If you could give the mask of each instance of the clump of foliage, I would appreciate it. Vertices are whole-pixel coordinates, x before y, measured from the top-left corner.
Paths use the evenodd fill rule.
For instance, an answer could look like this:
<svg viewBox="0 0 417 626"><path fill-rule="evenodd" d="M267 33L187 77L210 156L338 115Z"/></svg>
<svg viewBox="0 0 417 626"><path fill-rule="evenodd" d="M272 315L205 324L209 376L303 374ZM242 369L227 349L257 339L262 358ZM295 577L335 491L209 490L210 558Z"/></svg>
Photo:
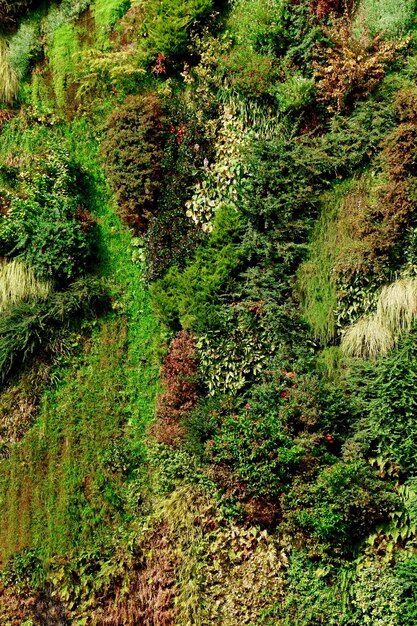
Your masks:
<svg viewBox="0 0 417 626"><path fill-rule="evenodd" d="M379 34L370 40L365 37L356 38L352 31L352 24L350 18L345 16L339 19L335 25L328 30L328 37L330 41L330 46L323 49L319 60L315 66L317 82L318 99L328 104L329 111L342 110L356 99L366 97L384 78L386 65L393 60L396 53L407 44L403 42L392 42L383 40Z"/></svg>
<svg viewBox="0 0 417 626"><path fill-rule="evenodd" d="M192 335L186 331L181 331L172 342L162 368L161 376L165 391L159 396L156 409L156 421L151 430L159 443L174 445L180 441L183 435L182 421L189 411L194 408L198 399L196 342Z"/></svg>
<svg viewBox="0 0 417 626"><path fill-rule="evenodd" d="M0 23L2 29L6 28L11 25L16 23L17 19L27 12L30 7L34 4L34 0L14 0L11 2L8 0L0 0Z"/></svg>
<svg viewBox="0 0 417 626"><path fill-rule="evenodd" d="M241 220L239 216L233 208L223 207L217 212L213 230L208 240L198 248L191 263L183 271L174 265L163 278L151 285L151 293L155 310L161 321L169 327L175 329L181 328L188 329L204 328L211 315L220 290L226 289L232 273L236 271L240 261L241 255L238 244L242 227Z"/></svg>
<svg viewBox="0 0 417 626"><path fill-rule="evenodd" d="M27 362L40 350L46 352L59 352L61 348L62 329L71 327L75 320L93 315L97 307L104 304L106 297L106 293L101 282L94 278L82 278L74 282L67 291L54 293L43 302L32 301L19 303L11 306L0 315L0 377L3 381L13 369Z"/></svg>
<svg viewBox="0 0 417 626"><path fill-rule="evenodd" d="M186 50L190 28L196 23L210 13L213 8L213 0L165 0L161 2L156 0L146 1L141 0L140 4L146 5L145 18L143 26L146 36L144 47L148 54L154 58L159 54L170 56L182 55Z"/></svg>
<svg viewBox="0 0 417 626"><path fill-rule="evenodd" d="M285 524L290 532L306 533L320 543L322 548L329 548L345 554L353 550L356 544L368 534L370 529L388 517L388 513L396 508L397 499L390 485L383 483L369 465L361 459L348 462L338 462L322 470L314 483L305 485L296 482L288 496L284 500L286 509Z"/></svg>
<svg viewBox="0 0 417 626"><path fill-rule="evenodd" d="M89 212L83 204L80 171L64 149L52 149L35 158L30 170L16 179L16 169L12 166L4 169L9 186L2 191L5 210L0 218L0 254L7 257L18 258L30 265L39 277L63 283L86 272L91 265L94 237L93 221Z"/></svg>
<svg viewBox="0 0 417 626"><path fill-rule="evenodd" d="M137 230L144 230L152 213L156 211L158 198L162 183L161 163L163 158L162 146L166 135L166 129L161 101L155 96L150 94L146 96L130 96L125 103L114 112L109 121L107 135L102 148L106 157L106 167L111 184L117 195L120 213L125 222Z"/></svg>
<svg viewBox="0 0 417 626"><path fill-rule="evenodd" d="M8 47L6 42L0 35L0 102L10 104L14 99L17 94L19 86L19 79L16 71L12 65L10 60Z"/></svg>

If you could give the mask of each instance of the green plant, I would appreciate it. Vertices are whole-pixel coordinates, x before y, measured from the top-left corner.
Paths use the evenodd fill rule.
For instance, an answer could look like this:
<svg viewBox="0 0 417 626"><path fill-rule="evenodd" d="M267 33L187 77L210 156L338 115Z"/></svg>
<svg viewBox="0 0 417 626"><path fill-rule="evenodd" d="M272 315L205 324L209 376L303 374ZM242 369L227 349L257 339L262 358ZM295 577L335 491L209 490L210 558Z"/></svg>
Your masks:
<svg viewBox="0 0 417 626"><path fill-rule="evenodd" d="M41 156L37 155L33 160L32 168L20 177L19 184L13 186L14 182L9 180L13 190L4 192L7 199L7 207L0 219L0 253L7 256L16 257L29 264L38 276L46 279L63 283L84 273L91 263L94 230L91 215L83 206L81 194L81 173L66 151L61 148L54 147ZM13 167L8 175L13 177Z"/></svg>
<svg viewBox="0 0 417 626"><path fill-rule="evenodd" d="M220 290L224 290L239 264L241 253L238 243L242 227L240 216L236 213L235 209L224 206L217 211L212 232L208 240L197 249L193 259L185 269L181 270L177 267L172 267L164 277L151 285L151 293L154 308L160 320L170 328L205 329L207 322L218 299Z"/></svg>
<svg viewBox="0 0 417 626"><path fill-rule="evenodd" d="M0 377L3 381L14 367L20 366L28 361L41 349L46 350L59 351L60 345L60 338L57 331L70 327L74 320L92 315L105 300L105 292L100 281L93 278L84 278L73 283L67 291L53 294L43 302L22 302L11 306L0 315Z"/></svg>
<svg viewBox="0 0 417 626"><path fill-rule="evenodd" d="M17 73L14 67L13 67L10 59L8 46L5 40L0 35L0 102L10 104L17 94L19 86L19 81Z"/></svg>
<svg viewBox="0 0 417 626"><path fill-rule="evenodd" d="M165 0L161 2L156 0L137 0L136 5L144 8L145 19L143 26L146 37L144 46L147 53L154 58L159 54L170 56L182 55L185 51L188 41L189 29L202 18L208 15L213 8L213 0Z"/></svg>
<svg viewBox="0 0 417 626"><path fill-rule="evenodd" d="M380 35L392 39L404 35L411 26L413 20L415 8L415 4L414 0L405 0L399 4L393 0L363 0L359 6L354 21L353 29L357 32L363 34L364 32L373 35Z"/></svg>

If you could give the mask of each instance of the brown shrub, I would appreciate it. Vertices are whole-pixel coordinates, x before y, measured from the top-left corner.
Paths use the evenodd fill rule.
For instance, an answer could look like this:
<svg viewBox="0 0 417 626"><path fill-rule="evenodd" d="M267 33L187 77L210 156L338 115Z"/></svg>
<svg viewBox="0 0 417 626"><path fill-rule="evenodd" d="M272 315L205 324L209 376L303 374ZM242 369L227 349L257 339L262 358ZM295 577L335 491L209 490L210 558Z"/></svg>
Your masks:
<svg viewBox="0 0 417 626"><path fill-rule="evenodd" d="M181 331L172 342L162 369L162 379L165 391L158 397L156 413L157 419L152 427L151 434L161 443L176 446L183 440L184 431L181 422L186 413L196 406L198 398L198 391L196 379L197 371L196 342L193 336L187 331Z"/></svg>
<svg viewBox="0 0 417 626"><path fill-rule="evenodd" d="M163 158L162 147L166 132L164 116L161 103L155 93L142 96L129 96L123 106L117 108L109 120L107 136L102 148L106 158L106 168L111 185L117 196L120 215L127 224L138 231L145 231L150 215L156 212L158 196L161 186L161 162Z"/></svg>
<svg viewBox="0 0 417 626"><path fill-rule="evenodd" d="M342 110L354 100L365 97L378 85L385 75L385 67L394 57L397 51L406 46L408 42L390 42L382 39L382 36L356 38L352 33L352 25L350 17L346 14L332 26L326 29L326 34L334 45L320 50L320 58L315 64L315 75L317 79L317 87L318 99L326 104L329 111Z"/></svg>

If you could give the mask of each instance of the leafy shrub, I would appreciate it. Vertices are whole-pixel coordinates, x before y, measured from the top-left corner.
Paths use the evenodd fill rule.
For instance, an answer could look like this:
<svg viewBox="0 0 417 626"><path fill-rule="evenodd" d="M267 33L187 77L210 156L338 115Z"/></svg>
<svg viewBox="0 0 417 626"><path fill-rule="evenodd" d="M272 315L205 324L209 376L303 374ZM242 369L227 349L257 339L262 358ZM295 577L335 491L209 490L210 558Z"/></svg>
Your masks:
<svg viewBox="0 0 417 626"><path fill-rule="evenodd" d="M27 23L22 23L16 33L11 39L9 45L9 60L12 67L21 81L26 76L29 66L31 60L37 50L38 44L37 38L39 35L38 29L35 24Z"/></svg>
<svg viewBox="0 0 417 626"><path fill-rule="evenodd" d="M106 167L110 182L117 196L121 215L127 224L138 230L144 230L152 213L156 211L157 201L162 182L161 177L162 146L166 133L165 122L160 101L153 94L144 97L134 96L129 97L124 104L115 111L109 120L107 136L103 145L103 150L106 157Z"/></svg>
<svg viewBox="0 0 417 626"><path fill-rule="evenodd" d="M401 592L401 600L399 608L398 615L401 621L401 626L412 626L416 623L417 615L416 603L417 599L416 595L417 573L417 560L415 555L398 563L395 569L395 572Z"/></svg>
<svg viewBox="0 0 417 626"><path fill-rule="evenodd" d="M13 306L2 312L0 319L0 378L2 382L13 369L26 363L40 350L47 352L60 349L60 339L57 331L70 327L76 319L86 317L93 314L99 305L104 303L106 294L99 280L92 278L83 278L73 283L67 291L52 294L45 302L22 302Z"/></svg>
<svg viewBox="0 0 417 626"><path fill-rule="evenodd" d="M207 139L203 121L199 119L198 113L185 98L173 97L170 102L165 103L164 109L169 120L169 130L163 148L163 158L161 164L161 178L164 182L159 196L157 213L150 217L146 240L147 279L154 280L160 277L173 265L183 267L203 238L203 232L195 227L184 208L195 184L197 172L211 154L211 148Z"/></svg>
<svg viewBox="0 0 417 626"><path fill-rule="evenodd" d="M415 331L401 339L397 349L388 356L380 360L377 367L378 378L372 383L371 388L375 398L370 407L370 423L376 443L377 451L384 457L388 457L404 471L411 470L416 467L417 459L415 416L417 401L416 389L417 379L415 364L417 360L417 351L415 343Z"/></svg>
<svg viewBox="0 0 417 626"><path fill-rule="evenodd" d="M151 285L151 291L153 306L160 320L169 327L175 329L205 329L207 323L210 318L213 307L218 301L219 294L227 285L239 264L241 253L237 244L241 230L241 220L235 210L227 207L221 207L216 214L213 231L207 241L197 250L191 263L182 271L175 266L169 270L165 277Z"/></svg>
<svg viewBox="0 0 417 626"><path fill-rule="evenodd" d="M352 34L352 26L350 20L345 17L339 20L336 25L328 30L328 36L331 42L331 46L324 48L320 57L320 62L315 63L318 98L327 104L330 111L343 109L353 101L369 94L381 81L385 74L385 67L394 57L397 52L406 45L404 42L394 43L375 37L370 41L363 38L357 39Z"/></svg>
<svg viewBox="0 0 417 626"><path fill-rule="evenodd" d="M40 277L65 282L74 277L81 275L90 266L93 247L93 222L88 211L83 207L80 184L80 172L65 150L59 149L51 149L43 155L34 158L31 169L20 176L21 184L11 191L5 191L7 209L0 218L0 254L19 258L29 264ZM13 171L8 171L9 177L13 175Z"/></svg>
<svg viewBox="0 0 417 626"><path fill-rule="evenodd" d="M236 304L235 306L219 309L213 317L211 321L214 328L200 335L197 343L200 365L200 373L203 383L207 388L210 396L219 393L230 393L234 394L246 387L249 382L256 380L269 363L269 357L274 353L275 349L270 333L264 327L262 320L262 313L255 314L258 310L256 303L252 303L253 314L243 305Z"/></svg>
<svg viewBox="0 0 417 626"><path fill-rule="evenodd" d="M348 553L356 543L366 536L375 524L387 518L389 512L395 508L397 500L389 485L382 482L367 463L361 460L346 462L338 462L331 466L323 469L318 476L316 482L309 485L296 484L284 501L286 510L286 527L293 531L301 530L305 535L310 535L322 544L322 547L331 546L337 551Z"/></svg>
<svg viewBox="0 0 417 626"><path fill-rule="evenodd" d="M261 54L249 50L245 47L239 47L231 50L228 55L222 58L220 63L220 67L230 88L248 96L258 96L269 95L274 88L274 84L277 79L277 72L273 64L273 59Z"/></svg>
<svg viewBox="0 0 417 626"><path fill-rule="evenodd" d="M206 442L206 454L211 461L232 471L240 488L257 498L278 496L289 488L290 481L298 470L301 461L312 445L309 437L295 435L309 428L316 420L316 410L311 402L311 392L304 384L304 391L299 394L299 382L294 373L285 371L266 383L252 387L250 393L245 396L246 404L240 409L224 403L219 408L213 407L209 417L213 430L212 438Z"/></svg>

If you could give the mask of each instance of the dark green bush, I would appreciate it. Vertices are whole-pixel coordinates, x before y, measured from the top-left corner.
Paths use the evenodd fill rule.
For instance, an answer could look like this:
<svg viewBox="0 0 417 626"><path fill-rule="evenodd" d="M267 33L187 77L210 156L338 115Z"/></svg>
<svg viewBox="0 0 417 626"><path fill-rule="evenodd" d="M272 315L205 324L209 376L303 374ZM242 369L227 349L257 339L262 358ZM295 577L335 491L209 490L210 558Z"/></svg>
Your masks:
<svg viewBox="0 0 417 626"><path fill-rule="evenodd" d="M144 96L130 96L122 106L117 108L109 120L107 135L102 147L106 158L106 167L111 185L116 194L122 219L136 230L145 230L150 216L157 210L157 203L162 183L161 163L163 158L162 148L167 134L167 129L161 103L157 96L148 94Z"/></svg>
<svg viewBox="0 0 417 626"><path fill-rule="evenodd" d="M417 424L416 420L417 408L417 345L416 340L417 334L415 330L402 339L397 349L388 356L380 360L376 368L377 377L370 385L370 389L374 397L370 404L369 425L374 438L375 446L380 455L391 460L404 471L415 471L417 467Z"/></svg>
<svg viewBox="0 0 417 626"><path fill-rule="evenodd" d="M197 251L191 263L183 271L175 266L171 268L164 278L160 279L151 286L151 292L154 309L161 321L167 326L173 329L197 329L204 330L209 322L214 307L219 304L219 296L231 280L239 265L241 254L238 244L242 227L240 218L234 208L222 207L218 211L215 217L213 232L208 240Z"/></svg>
<svg viewBox="0 0 417 626"><path fill-rule="evenodd" d="M143 26L146 37L144 45L147 52L154 57L159 53L170 57L183 54L186 50L188 41L189 30L193 25L211 12L214 6L213 0L149 0L146 5L145 21Z"/></svg>
<svg viewBox="0 0 417 626"><path fill-rule="evenodd" d="M204 237L202 230L196 227L190 218L186 216L184 208L193 192L196 172L203 167L204 159L210 159L212 149L205 136L204 125L197 118L196 111L186 105L183 99L175 97L171 102L165 103L164 108L169 124L169 129L163 149L163 158L161 164L162 188L159 194L157 212L150 217L146 238L147 279L154 280L160 277L174 264L182 268Z"/></svg>
<svg viewBox="0 0 417 626"><path fill-rule="evenodd" d="M366 462L360 459L355 461L339 462L322 470L314 483L308 484L296 483L285 502L286 514L285 519L287 528L293 532L301 532L319 541L323 547L331 547L338 552L349 553L360 540L367 536L375 525L388 517L388 513L398 507L398 500L389 485L383 482Z"/></svg>
<svg viewBox="0 0 417 626"><path fill-rule="evenodd" d="M239 411L236 415L229 414L222 418L218 430L212 440L208 441L206 449L209 459L216 464L220 464L230 467L244 485L248 493L258 496L276 496L286 489L289 480L301 456L303 450L301 446L297 444L288 432L288 426L277 409L273 406L266 412L258 412L256 405L248 404L246 409Z"/></svg>

